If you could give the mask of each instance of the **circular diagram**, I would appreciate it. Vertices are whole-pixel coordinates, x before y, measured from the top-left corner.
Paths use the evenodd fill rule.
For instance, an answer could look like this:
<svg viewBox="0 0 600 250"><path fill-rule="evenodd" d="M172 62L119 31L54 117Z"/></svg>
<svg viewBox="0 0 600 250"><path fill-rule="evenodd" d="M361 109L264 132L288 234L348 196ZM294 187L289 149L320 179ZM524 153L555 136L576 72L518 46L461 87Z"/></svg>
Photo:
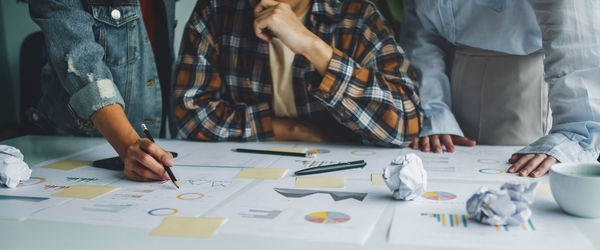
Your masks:
<svg viewBox="0 0 600 250"><path fill-rule="evenodd" d="M304 218L306 221L314 223L327 224L337 224L346 222L350 220L351 219L349 215L339 212L323 211L325 212L316 212L306 215Z"/></svg>
<svg viewBox="0 0 600 250"><path fill-rule="evenodd" d="M17 185L17 187L21 187L30 186L42 183L46 181L46 179L41 177L31 177L30 179L25 181L21 181L19 185Z"/></svg>
<svg viewBox="0 0 600 250"><path fill-rule="evenodd" d="M477 160L478 163L485 164L497 164L502 163L498 160L490 159L481 159Z"/></svg>
<svg viewBox="0 0 600 250"><path fill-rule="evenodd" d="M169 216L177 213L178 211L177 209L173 208L155 208L157 209L153 209L147 212L149 215L156 216Z"/></svg>
<svg viewBox="0 0 600 250"><path fill-rule="evenodd" d="M377 153L374 151L352 151L351 154L359 156L369 156L374 155Z"/></svg>
<svg viewBox="0 0 600 250"><path fill-rule="evenodd" d="M497 169L480 169L477 171L483 174L500 174L504 173L504 171Z"/></svg>
<svg viewBox="0 0 600 250"><path fill-rule="evenodd" d="M183 200L193 200L200 199L204 197L204 194L200 193L185 193L177 196L178 199Z"/></svg>
<svg viewBox="0 0 600 250"><path fill-rule="evenodd" d="M431 200L451 200L456 198L456 195L452 193L439 191L433 191L429 192L425 192L422 196L423 198Z"/></svg>

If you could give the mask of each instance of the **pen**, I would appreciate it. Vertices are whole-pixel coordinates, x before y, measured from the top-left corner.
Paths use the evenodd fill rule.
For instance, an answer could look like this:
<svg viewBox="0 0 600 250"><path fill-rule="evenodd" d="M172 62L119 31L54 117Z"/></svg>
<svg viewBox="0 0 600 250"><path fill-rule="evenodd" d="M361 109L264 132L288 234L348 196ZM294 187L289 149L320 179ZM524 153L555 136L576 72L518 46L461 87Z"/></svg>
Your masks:
<svg viewBox="0 0 600 250"><path fill-rule="evenodd" d="M362 168L367 165L365 164L367 163L362 160L358 161L354 161L345 163L341 163L323 166L316 167L300 170L295 172L296 175L305 175L322 173L342 170L356 168Z"/></svg>
<svg viewBox="0 0 600 250"><path fill-rule="evenodd" d="M305 153L289 152L277 151L265 150L247 149L239 148L235 148L237 149L233 149L233 151L238 152L246 153L267 154L286 156L309 157L314 157L315 154L310 152Z"/></svg>
<svg viewBox="0 0 600 250"><path fill-rule="evenodd" d="M179 189L178 181L177 180L172 172L170 168L163 164L162 163L163 167L168 174L174 185ZM151 140L153 142L155 142L152 136L148 130L145 124L141 124L141 127L143 131L147 138Z"/></svg>

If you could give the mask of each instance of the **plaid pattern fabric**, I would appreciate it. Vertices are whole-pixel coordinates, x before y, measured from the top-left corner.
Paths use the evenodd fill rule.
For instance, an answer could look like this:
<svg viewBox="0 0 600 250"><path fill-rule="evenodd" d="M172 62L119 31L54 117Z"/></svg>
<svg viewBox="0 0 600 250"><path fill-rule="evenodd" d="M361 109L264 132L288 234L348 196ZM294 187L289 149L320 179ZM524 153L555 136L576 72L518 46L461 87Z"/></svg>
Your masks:
<svg viewBox="0 0 600 250"><path fill-rule="evenodd" d="M332 122L355 134L364 143L391 146L405 145L418 135L421 123L420 99L418 95L417 72L411 67L402 50L395 41L391 32L372 3L362 0L313 0L313 5L305 26L334 48L334 53L325 75L320 75L305 57L296 54L293 64L293 86L298 119L327 127ZM268 44L255 36L253 25L253 11L247 0L200 0L197 5L187 25L182 44L178 63L175 90L174 122L178 138L215 141L238 140L244 141L269 139L273 137L271 122L272 83L270 78Z"/></svg>

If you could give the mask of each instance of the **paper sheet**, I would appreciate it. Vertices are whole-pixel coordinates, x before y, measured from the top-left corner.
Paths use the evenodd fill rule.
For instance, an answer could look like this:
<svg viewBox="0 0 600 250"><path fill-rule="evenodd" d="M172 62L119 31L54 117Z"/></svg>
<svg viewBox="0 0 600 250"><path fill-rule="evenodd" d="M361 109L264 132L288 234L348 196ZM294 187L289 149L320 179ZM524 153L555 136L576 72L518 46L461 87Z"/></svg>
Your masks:
<svg viewBox="0 0 600 250"><path fill-rule="evenodd" d="M100 196L119 188L117 187L104 186L88 185L75 185L58 192L51 195L57 197L73 198L84 199L93 199Z"/></svg>
<svg viewBox="0 0 600 250"><path fill-rule="evenodd" d="M298 188L345 188L345 176L301 176L296 178L296 182L295 187Z"/></svg>
<svg viewBox="0 0 600 250"><path fill-rule="evenodd" d="M482 224L470 219L465 210L465 200L470 197L471 192L475 192L482 184L448 183L431 183L430 192L425 194L423 198L409 203L397 203L392 224L388 238L390 243L396 244L441 247L466 248L507 249L569 249L573 242L578 242L582 249L593 249L590 243L572 223L570 217L563 214L550 196L538 196L532 207L533 214L528 222L519 226L491 226ZM493 185L486 185L495 188L499 188Z"/></svg>
<svg viewBox="0 0 600 250"><path fill-rule="evenodd" d="M385 182L382 176L382 174L378 173L375 173L371 174L371 182L373 185L384 186L385 186Z"/></svg>
<svg viewBox="0 0 600 250"><path fill-rule="evenodd" d="M243 168L235 178L242 179L249 179L270 180L278 180L285 176L289 169L283 168Z"/></svg>
<svg viewBox="0 0 600 250"><path fill-rule="evenodd" d="M91 162L86 161L72 160L63 160L61 161L60 161L43 166L42 168L54 169L61 170L72 170L91 165Z"/></svg>
<svg viewBox="0 0 600 250"><path fill-rule="evenodd" d="M281 180L262 182L253 187L227 205L211 212L208 216L213 217L226 217L230 220L220 229L220 233L264 236L268 237L289 238L316 241L362 244L366 242L379 218L390 200L387 195L387 191L372 185L368 180L347 182L353 187L340 190L298 189L294 187L294 178L285 178Z"/></svg>
<svg viewBox="0 0 600 250"><path fill-rule="evenodd" d="M149 233L150 235L155 236L182 237L195 238L208 238L212 237L226 220L226 218L212 218L190 217L180 217L174 216L165 218L159 226Z"/></svg>

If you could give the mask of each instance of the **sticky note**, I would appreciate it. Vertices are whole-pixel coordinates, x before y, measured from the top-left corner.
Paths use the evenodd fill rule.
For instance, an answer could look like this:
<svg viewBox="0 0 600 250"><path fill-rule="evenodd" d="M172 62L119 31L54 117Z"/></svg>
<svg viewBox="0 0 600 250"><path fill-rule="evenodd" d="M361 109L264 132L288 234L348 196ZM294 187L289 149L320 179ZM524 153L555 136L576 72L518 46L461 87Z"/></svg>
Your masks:
<svg viewBox="0 0 600 250"><path fill-rule="evenodd" d="M536 196L544 196L551 195L551 189L549 183L545 182L547 183L542 183L537 187L536 192Z"/></svg>
<svg viewBox="0 0 600 250"><path fill-rule="evenodd" d="M52 196L59 197L73 198L86 199L93 199L104 194L112 191L119 188L117 187L104 186L92 185L74 185L61 191L56 193L52 194Z"/></svg>
<svg viewBox="0 0 600 250"><path fill-rule="evenodd" d="M226 220L226 218L214 218L192 217L182 217L172 216L164 219L160 225L152 231L150 233L151 236L185 237L196 238L209 238L213 236L220 227Z"/></svg>
<svg viewBox="0 0 600 250"><path fill-rule="evenodd" d="M297 176L295 186L297 188L345 188L345 176L303 176L298 178Z"/></svg>
<svg viewBox="0 0 600 250"><path fill-rule="evenodd" d="M242 179L250 179L271 180L278 180L282 178L289 170L285 168L243 168L238 174L235 178Z"/></svg>
<svg viewBox="0 0 600 250"><path fill-rule="evenodd" d="M307 150L307 148L278 148L275 147L267 149L270 151L284 152L295 153L305 153Z"/></svg>
<svg viewBox="0 0 600 250"><path fill-rule="evenodd" d="M382 174L377 173L373 173L372 175L371 173L371 179L372 185L385 185L384 178L383 180Z"/></svg>
<svg viewBox="0 0 600 250"><path fill-rule="evenodd" d="M91 165L92 163L87 161L71 160L62 160L64 161L59 161L54 163L43 166L42 168L56 169L61 170L72 170Z"/></svg>

